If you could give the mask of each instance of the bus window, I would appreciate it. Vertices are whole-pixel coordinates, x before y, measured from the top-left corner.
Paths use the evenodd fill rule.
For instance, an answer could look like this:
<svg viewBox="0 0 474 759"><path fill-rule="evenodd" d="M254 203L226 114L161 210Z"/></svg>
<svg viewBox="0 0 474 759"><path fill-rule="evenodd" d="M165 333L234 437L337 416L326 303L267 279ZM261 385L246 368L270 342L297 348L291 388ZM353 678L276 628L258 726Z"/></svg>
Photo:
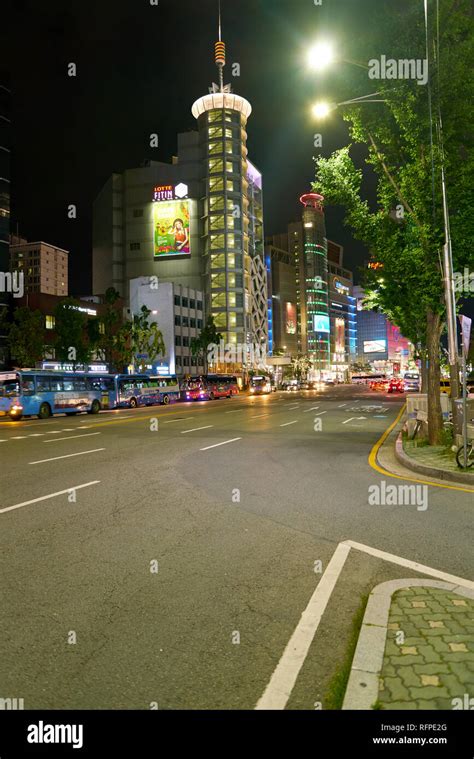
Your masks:
<svg viewBox="0 0 474 759"><path fill-rule="evenodd" d="M23 395L33 395L35 392L35 386L34 379L32 378L23 378L22 381L21 387L21 391Z"/></svg>
<svg viewBox="0 0 474 759"><path fill-rule="evenodd" d="M49 377L41 376L41 375L37 377L37 392L40 393L50 392L51 388L50 382L50 378Z"/></svg>
<svg viewBox="0 0 474 759"><path fill-rule="evenodd" d="M9 381L4 381L0 383L0 397L11 397L15 395L19 394L19 390L20 390L18 381L14 380L7 380Z"/></svg>

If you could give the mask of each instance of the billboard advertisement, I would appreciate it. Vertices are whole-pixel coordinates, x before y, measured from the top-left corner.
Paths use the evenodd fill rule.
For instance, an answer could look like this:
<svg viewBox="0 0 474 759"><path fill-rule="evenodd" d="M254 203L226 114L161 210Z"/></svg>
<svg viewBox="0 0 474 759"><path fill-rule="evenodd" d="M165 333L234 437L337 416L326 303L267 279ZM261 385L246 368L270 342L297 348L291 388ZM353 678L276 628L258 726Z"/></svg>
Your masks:
<svg viewBox="0 0 474 759"><path fill-rule="evenodd" d="M330 334L330 320L329 316L320 314L316 314L314 317L314 332L321 333L325 333Z"/></svg>
<svg viewBox="0 0 474 759"><path fill-rule="evenodd" d="M297 323L296 308L295 304L290 302L286 302L286 334L291 335L296 334Z"/></svg>
<svg viewBox="0 0 474 759"><path fill-rule="evenodd" d="M336 318L335 323L335 350L336 354L345 354L345 320L342 318Z"/></svg>
<svg viewBox="0 0 474 759"><path fill-rule="evenodd" d="M379 340L364 341L363 347L364 353L382 353L386 352L387 346L387 342L384 338Z"/></svg>
<svg viewBox="0 0 474 759"><path fill-rule="evenodd" d="M154 258L191 254L190 223L190 200L183 199L157 202L154 203L153 211L154 231Z"/></svg>

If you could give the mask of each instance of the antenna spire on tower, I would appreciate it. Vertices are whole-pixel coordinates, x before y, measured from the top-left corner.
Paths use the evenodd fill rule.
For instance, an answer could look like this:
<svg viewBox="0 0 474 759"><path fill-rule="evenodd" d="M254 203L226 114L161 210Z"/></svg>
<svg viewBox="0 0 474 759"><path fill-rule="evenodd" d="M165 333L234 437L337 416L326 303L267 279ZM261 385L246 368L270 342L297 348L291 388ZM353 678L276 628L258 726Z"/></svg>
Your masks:
<svg viewBox="0 0 474 759"><path fill-rule="evenodd" d="M219 30L219 41L215 43L215 61L217 66L219 70L219 75L220 91L223 92L224 90L224 84L223 71L226 61L226 51L225 44L222 40L221 15L221 0L218 0Z"/></svg>

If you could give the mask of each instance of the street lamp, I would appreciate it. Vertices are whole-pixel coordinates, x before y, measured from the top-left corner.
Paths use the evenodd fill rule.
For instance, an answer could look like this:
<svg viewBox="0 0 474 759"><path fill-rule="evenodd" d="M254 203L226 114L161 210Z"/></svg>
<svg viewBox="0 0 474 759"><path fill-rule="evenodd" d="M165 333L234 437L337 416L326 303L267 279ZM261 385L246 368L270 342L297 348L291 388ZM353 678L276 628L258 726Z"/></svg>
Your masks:
<svg viewBox="0 0 474 759"><path fill-rule="evenodd" d="M368 65L354 60L342 58L336 55L332 42L323 40L319 40L307 51L307 60L309 68L316 71L322 71L328 68L336 62L341 62L350 64L363 69L368 70Z"/></svg>
<svg viewBox="0 0 474 759"><path fill-rule="evenodd" d="M331 65L335 60L335 56L333 47L331 43L322 41L319 41L309 49L307 57L309 67L314 70L323 70Z"/></svg>
<svg viewBox="0 0 474 759"><path fill-rule="evenodd" d="M333 103L326 101L319 101L313 105L312 110L313 116L319 120L325 119L332 112L336 110L341 106L354 104L357 105L367 103L371 103L388 102L384 99L376 97L382 93L375 92L377 93L371 93L363 96L338 103Z"/></svg>

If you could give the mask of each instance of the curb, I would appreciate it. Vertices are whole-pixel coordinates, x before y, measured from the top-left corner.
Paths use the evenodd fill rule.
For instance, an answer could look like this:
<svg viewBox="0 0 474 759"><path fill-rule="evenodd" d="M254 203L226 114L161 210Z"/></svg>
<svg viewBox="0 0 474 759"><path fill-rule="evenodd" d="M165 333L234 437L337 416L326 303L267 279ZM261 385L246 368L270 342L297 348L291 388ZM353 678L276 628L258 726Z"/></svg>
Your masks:
<svg viewBox="0 0 474 759"><path fill-rule="evenodd" d="M402 435L400 431L395 444L395 456L398 462L407 468L417 473L434 478L461 484L469 484L474 487L474 476L461 472L457 473L431 467L421 464L416 461L403 450Z"/></svg>
<svg viewBox="0 0 474 759"><path fill-rule="evenodd" d="M470 598L474 599L474 591L456 584L434 580L410 578L385 582L378 585L373 589L369 597L352 664L342 708L344 710L371 710L378 698L380 677L383 665L389 615L393 595L396 591L413 587L432 587L446 590Z"/></svg>

